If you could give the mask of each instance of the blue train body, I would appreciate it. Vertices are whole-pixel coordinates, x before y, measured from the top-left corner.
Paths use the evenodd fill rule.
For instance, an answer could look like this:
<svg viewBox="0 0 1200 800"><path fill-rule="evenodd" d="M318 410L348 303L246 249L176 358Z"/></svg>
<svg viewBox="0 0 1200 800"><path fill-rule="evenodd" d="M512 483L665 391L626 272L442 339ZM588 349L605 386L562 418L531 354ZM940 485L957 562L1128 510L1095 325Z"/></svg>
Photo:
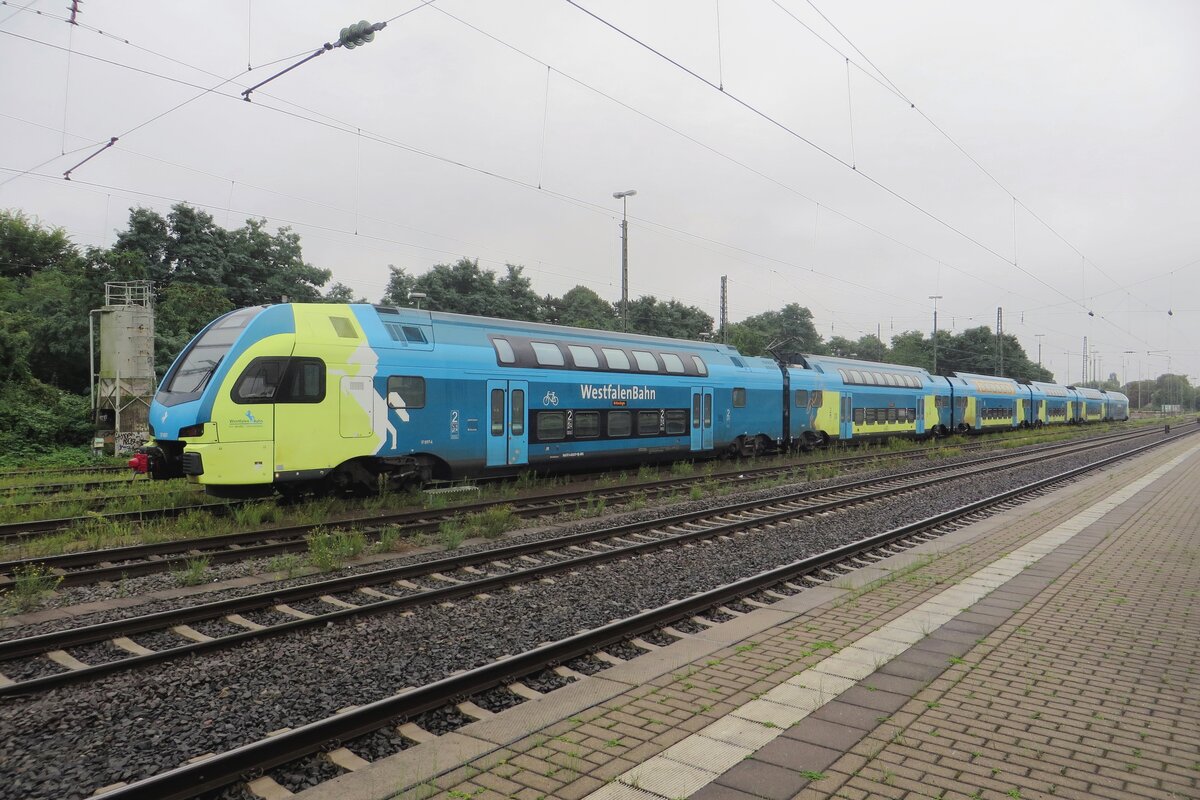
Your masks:
<svg viewBox="0 0 1200 800"><path fill-rule="evenodd" d="M934 435L1125 417L1129 403L1117 394L969 374L937 377L920 368L807 355L793 365L744 355L720 344L368 305L286 304L237 310L211 323L188 345L164 378L150 410L155 442L145 450L140 464L157 476L188 474L218 493L300 487L321 481L343 486L372 486L383 473L399 480L414 480L761 453L867 438Z"/></svg>

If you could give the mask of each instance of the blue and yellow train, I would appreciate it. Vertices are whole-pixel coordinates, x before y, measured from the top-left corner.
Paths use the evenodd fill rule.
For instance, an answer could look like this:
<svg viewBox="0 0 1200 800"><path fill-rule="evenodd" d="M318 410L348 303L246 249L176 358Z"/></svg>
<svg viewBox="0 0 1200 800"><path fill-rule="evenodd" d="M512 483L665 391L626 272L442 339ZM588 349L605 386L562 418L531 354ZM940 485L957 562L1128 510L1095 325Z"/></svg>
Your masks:
<svg viewBox="0 0 1200 800"><path fill-rule="evenodd" d="M809 355L792 364L744 355L725 345L363 304L283 304L239 309L214 320L185 348L165 376L151 406L152 441L130 464L157 477L190 476L216 494L287 493L315 488L376 488L381 475L398 482L709 457L763 453L875 437L914 437L1127 418L1129 401L1118 393L968 374L941 377L918 368Z"/></svg>

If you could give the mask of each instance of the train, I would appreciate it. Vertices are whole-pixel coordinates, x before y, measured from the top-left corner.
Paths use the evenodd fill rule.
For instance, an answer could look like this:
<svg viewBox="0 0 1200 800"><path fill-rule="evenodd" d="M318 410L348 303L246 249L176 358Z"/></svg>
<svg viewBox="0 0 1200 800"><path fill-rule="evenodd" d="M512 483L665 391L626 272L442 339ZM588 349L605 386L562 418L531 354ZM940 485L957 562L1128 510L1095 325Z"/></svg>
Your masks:
<svg viewBox="0 0 1200 800"><path fill-rule="evenodd" d="M921 368L815 355L782 359L748 356L729 345L378 305L285 303L236 309L210 322L183 350L163 377L150 407L151 440L130 459L130 467L155 478L188 477L216 495L235 497L324 490L375 491L383 482L398 485L471 477L772 453L868 439L935 436L1128 418L1128 399L1120 393L976 374L934 375Z"/></svg>

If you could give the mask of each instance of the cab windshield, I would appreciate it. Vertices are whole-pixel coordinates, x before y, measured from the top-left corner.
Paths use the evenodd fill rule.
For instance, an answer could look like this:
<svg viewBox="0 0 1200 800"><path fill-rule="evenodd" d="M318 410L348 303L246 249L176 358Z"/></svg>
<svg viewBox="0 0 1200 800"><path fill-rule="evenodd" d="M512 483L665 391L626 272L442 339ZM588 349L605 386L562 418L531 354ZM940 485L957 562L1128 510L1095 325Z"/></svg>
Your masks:
<svg viewBox="0 0 1200 800"><path fill-rule="evenodd" d="M262 310L260 306L236 310L220 318L206 331L191 343L169 374L160 390L160 401L167 405L195 399L201 394L235 341L252 318Z"/></svg>

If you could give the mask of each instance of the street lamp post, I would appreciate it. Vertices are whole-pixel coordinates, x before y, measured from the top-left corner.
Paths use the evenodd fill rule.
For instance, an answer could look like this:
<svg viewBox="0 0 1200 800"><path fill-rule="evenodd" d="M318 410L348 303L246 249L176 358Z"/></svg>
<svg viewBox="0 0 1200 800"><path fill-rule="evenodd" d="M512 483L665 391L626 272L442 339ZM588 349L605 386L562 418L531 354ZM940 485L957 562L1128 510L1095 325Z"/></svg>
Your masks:
<svg viewBox="0 0 1200 800"><path fill-rule="evenodd" d="M943 297L939 295L935 295L927 298L933 300L933 330L932 334L933 344L933 373L937 375L937 332L938 328L937 323L937 301Z"/></svg>
<svg viewBox="0 0 1200 800"><path fill-rule="evenodd" d="M636 190L632 189L614 193L612 197L622 200L622 220L621 224L622 240L622 315L623 331L627 333L628 327L628 236L627 213L627 198L636 195Z"/></svg>
<svg viewBox="0 0 1200 800"><path fill-rule="evenodd" d="M1046 334L1034 334L1038 341L1038 365L1040 369L1042 366L1042 340Z"/></svg>
<svg viewBox="0 0 1200 800"><path fill-rule="evenodd" d="M416 301L416 309L420 311L421 305L421 301L427 298L427 293L421 292L409 292L409 298Z"/></svg>

